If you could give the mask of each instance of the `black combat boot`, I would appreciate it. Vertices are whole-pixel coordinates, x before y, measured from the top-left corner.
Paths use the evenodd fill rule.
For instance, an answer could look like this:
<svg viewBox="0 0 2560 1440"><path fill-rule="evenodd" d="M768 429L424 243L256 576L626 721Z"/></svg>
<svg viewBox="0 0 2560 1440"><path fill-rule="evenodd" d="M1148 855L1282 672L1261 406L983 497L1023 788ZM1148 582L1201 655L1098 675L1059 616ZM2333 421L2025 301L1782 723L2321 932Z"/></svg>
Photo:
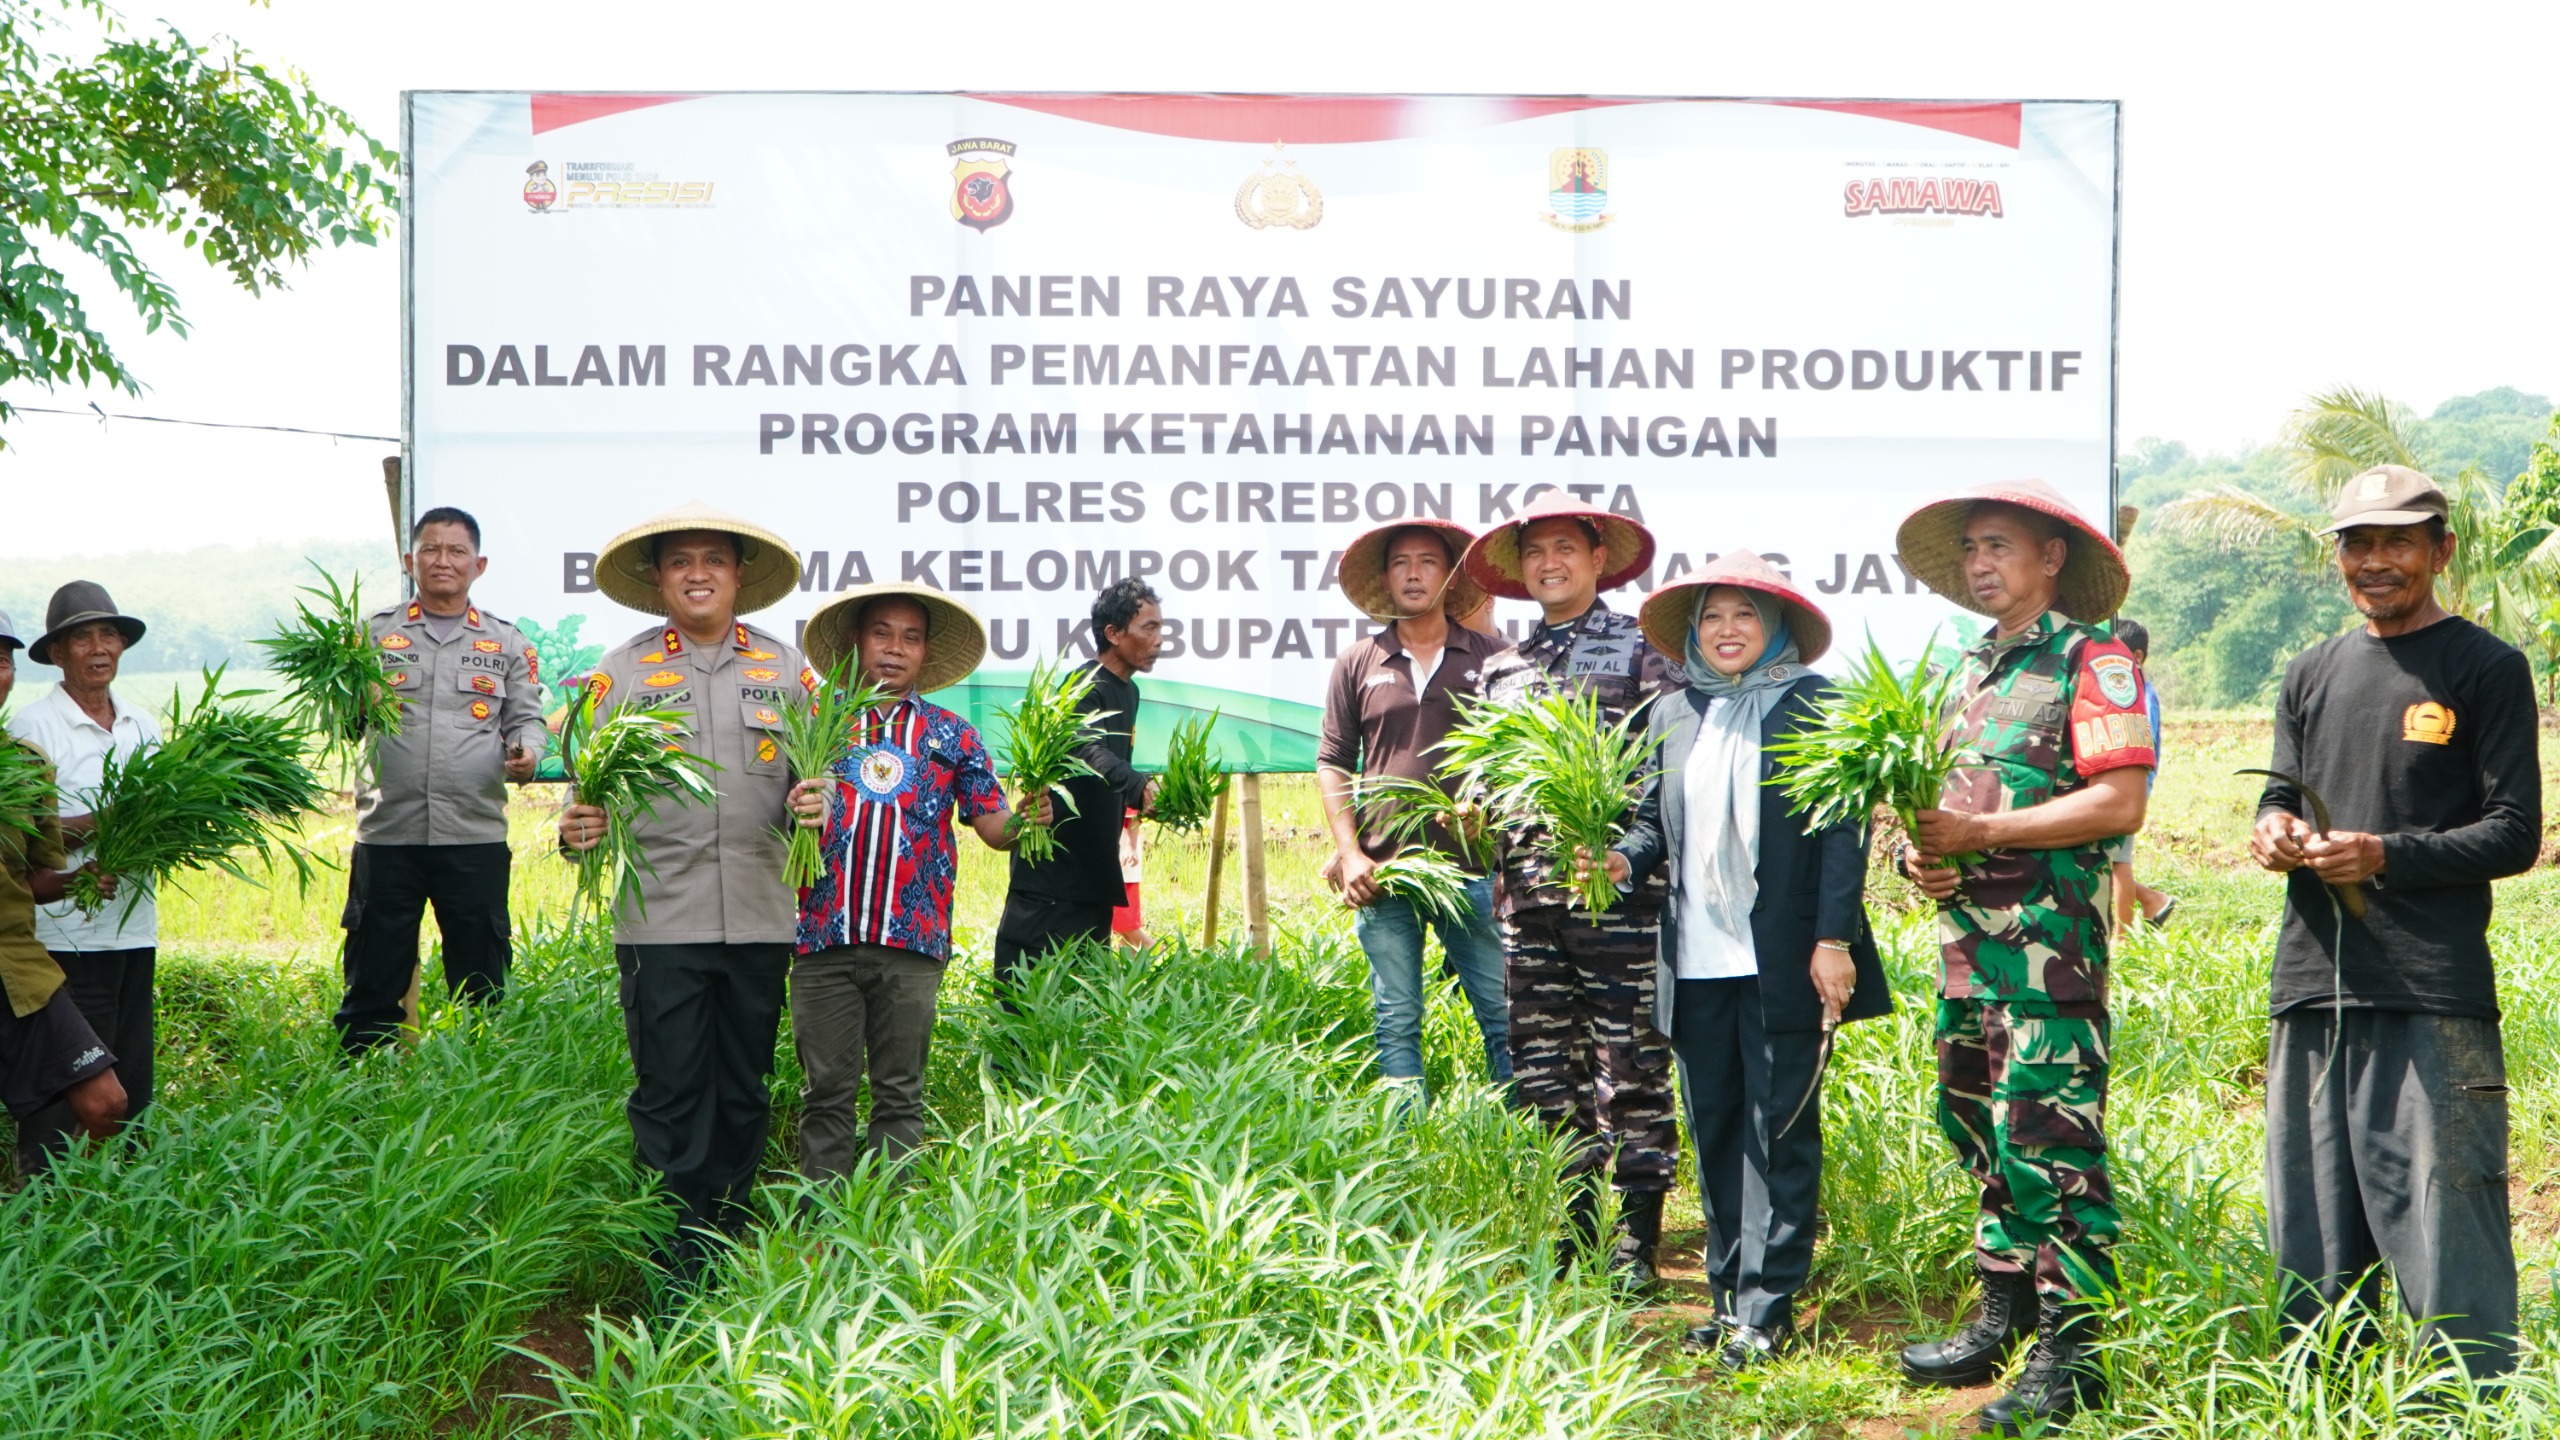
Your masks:
<svg viewBox="0 0 2560 1440"><path fill-rule="evenodd" d="M1982 1300L1976 1318L1955 1335L1943 1341L1915 1343L1901 1351L1900 1368L1908 1380L1927 1385L1959 1388L1988 1381L2002 1366L2016 1343L2036 1330L2038 1300L2030 1272L2000 1272L1980 1268Z"/></svg>
<svg viewBox="0 0 2560 1440"><path fill-rule="evenodd" d="M1556 1243L1556 1274L1558 1279L1565 1278L1579 1259L1597 1250L1599 1234L1599 1193L1596 1178L1586 1176L1567 1179L1566 1230Z"/></svg>
<svg viewBox="0 0 2560 1440"><path fill-rule="evenodd" d="M1639 1295L1651 1291L1657 1283L1656 1256L1660 1238L1663 1206L1666 1197L1663 1191L1621 1191L1614 1245L1608 1261L1608 1270L1613 1286Z"/></svg>
<svg viewBox="0 0 2560 1440"><path fill-rule="evenodd" d="M2104 1404L2105 1384L2089 1345L2097 1339L2100 1327L2098 1314L2084 1302L2052 1296L2040 1296L2037 1341L2012 1391L1987 1405L1979 1417L1980 1434L2017 1437L2036 1425L2059 1430L2081 1411Z"/></svg>

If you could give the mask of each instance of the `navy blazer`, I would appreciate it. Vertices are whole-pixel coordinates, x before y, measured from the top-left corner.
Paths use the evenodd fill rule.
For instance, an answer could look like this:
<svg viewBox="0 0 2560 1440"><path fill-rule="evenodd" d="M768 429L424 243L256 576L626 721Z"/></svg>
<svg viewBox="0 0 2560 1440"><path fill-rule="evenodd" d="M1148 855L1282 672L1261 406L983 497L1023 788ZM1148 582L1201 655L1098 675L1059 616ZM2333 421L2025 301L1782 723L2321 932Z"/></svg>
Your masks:
<svg viewBox="0 0 2560 1440"><path fill-rule="evenodd" d="M1822 1005L1807 968L1815 940L1834 937L1849 942L1857 979L1843 1022L1888 1014L1893 1004L1863 902L1868 832L1863 824L1838 824L1809 832L1778 786L1762 788L1756 902L1750 919L1767 1032L1818 1031ZM1635 818L1617 845L1639 883L1658 866L1668 867L1672 895L1661 912L1657 973L1657 1025L1667 1035L1671 1033L1681 880L1680 861L1687 823L1683 777L1705 709L1701 693L1686 687L1660 696L1649 713L1648 737L1655 746L1658 769L1645 785ZM1826 679L1809 671L1790 685L1763 721L1763 782L1778 774L1770 743L1812 721Z"/></svg>

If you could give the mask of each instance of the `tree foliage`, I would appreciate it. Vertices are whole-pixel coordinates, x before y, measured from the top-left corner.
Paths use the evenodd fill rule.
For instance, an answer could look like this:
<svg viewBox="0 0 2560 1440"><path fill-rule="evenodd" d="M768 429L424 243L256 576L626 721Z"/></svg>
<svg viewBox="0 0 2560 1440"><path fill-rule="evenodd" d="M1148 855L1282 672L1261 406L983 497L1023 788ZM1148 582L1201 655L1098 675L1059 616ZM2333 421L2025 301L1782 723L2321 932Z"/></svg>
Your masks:
<svg viewBox="0 0 2560 1440"><path fill-rule="evenodd" d="M396 206L397 158L294 72L270 70L228 39L200 46L173 29L138 35L102 0L0 0L0 383L101 383L135 394L142 385L94 322L89 306L53 258L67 248L96 265L149 331L187 329L176 292L133 248L135 232L171 233L252 294L283 286L288 267L305 263L319 246L374 242Z"/></svg>

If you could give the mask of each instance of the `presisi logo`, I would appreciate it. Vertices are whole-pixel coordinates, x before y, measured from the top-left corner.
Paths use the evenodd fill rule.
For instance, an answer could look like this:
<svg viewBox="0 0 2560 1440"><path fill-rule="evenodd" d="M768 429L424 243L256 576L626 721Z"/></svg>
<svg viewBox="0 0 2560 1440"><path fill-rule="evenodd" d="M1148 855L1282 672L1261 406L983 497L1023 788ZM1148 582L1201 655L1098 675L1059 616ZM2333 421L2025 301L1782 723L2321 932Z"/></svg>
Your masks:
<svg viewBox="0 0 2560 1440"><path fill-rule="evenodd" d="M547 163L538 160L528 167L523 199L532 213L539 214L604 209L685 209L709 207L714 197L714 182L707 179L668 179L633 162L566 161L563 165L564 186L549 180Z"/></svg>
<svg viewBox="0 0 2560 1440"><path fill-rule="evenodd" d="M1848 180L1844 193L1844 214L1852 218L1875 214L2005 218L1999 182L1945 177L1898 177Z"/></svg>

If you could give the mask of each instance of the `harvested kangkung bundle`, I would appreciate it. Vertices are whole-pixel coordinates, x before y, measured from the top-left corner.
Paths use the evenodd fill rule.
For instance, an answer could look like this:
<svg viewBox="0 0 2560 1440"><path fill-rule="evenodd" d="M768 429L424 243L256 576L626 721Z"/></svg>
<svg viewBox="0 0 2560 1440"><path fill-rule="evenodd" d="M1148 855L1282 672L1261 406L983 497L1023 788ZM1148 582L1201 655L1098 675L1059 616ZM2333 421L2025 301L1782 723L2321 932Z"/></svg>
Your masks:
<svg viewBox="0 0 2560 1440"><path fill-rule="evenodd" d="M350 753L372 736L397 734L403 710L394 694L362 608L359 582L351 580L343 587L323 569L319 586L304 587L299 593L319 602L317 611L309 600L300 603L295 619L258 644L269 651L271 667L286 680L299 719L320 736L326 749Z"/></svg>
<svg viewBox="0 0 2560 1440"><path fill-rule="evenodd" d="M1866 653L1820 703L1818 722L1773 743L1779 773L1774 782L1813 828L1848 822L1866 824L1878 806L1891 808L1909 833L1917 811L1938 807L1944 785L1958 763L1958 751L1948 739L1941 719L1953 672L1930 675L1924 658L1907 675L1897 671L1870 635Z"/></svg>
<svg viewBox="0 0 2560 1440"><path fill-rule="evenodd" d="M1195 714L1178 723L1169 740L1166 764L1158 783L1151 818L1159 825L1173 830L1196 831L1210 815L1218 797L1225 789L1229 779L1210 737L1221 712L1214 711L1204 718Z"/></svg>
<svg viewBox="0 0 2560 1440"><path fill-rule="evenodd" d="M1468 921L1472 907L1467 890L1473 879L1446 855L1426 847L1412 846L1377 865L1371 874L1383 893L1407 899L1418 913L1462 924Z"/></svg>
<svg viewBox="0 0 2560 1440"><path fill-rule="evenodd" d="M1436 827L1454 848L1459 861L1482 870L1491 860L1478 815L1469 804L1434 780L1373 774L1357 780L1354 800L1365 828L1376 827L1392 844L1419 844Z"/></svg>
<svg viewBox="0 0 2560 1440"><path fill-rule="evenodd" d="M128 911L147 893L182 871L210 868L255 884L243 861L253 853L269 869L281 857L306 887L317 865L311 854L279 830L319 806L326 791L304 760L306 737L287 717L238 703L265 691L222 691L220 671L205 674L204 689L191 711L182 696L172 697L161 743L122 757L108 755L99 784L76 797L96 818L88 856L95 866L73 873L67 894L85 914L98 914L107 904L100 877L113 875L126 890Z"/></svg>
<svg viewBox="0 0 2560 1440"><path fill-rule="evenodd" d="M1054 659L1035 666L1019 703L997 711L1006 724L1005 770L1018 792L1027 797L1050 794L1063 814L1075 814L1075 803L1066 785L1070 779L1096 773L1073 752L1095 737L1094 716L1083 715L1078 708L1092 689L1090 672L1060 670ZM1040 825L1028 808L1017 819L1017 855L1036 864L1048 861L1056 854L1055 825Z"/></svg>
<svg viewBox="0 0 2560 1440"><path fill-rule="evenodd" d="M851 749L853 728L863 716L884 702L887 695L869 679L853 675L855 660L849 656L828 676L810 703L785 706L783 749L796 780L828 779L835 764ZM815 883L823 871L818 833L794 822L789 822L785 884L796 891Z"/></svg>
<svg viewBox="0 0 2560 1440"><path fill-rule="evenodd" d="M49 763L31 746L0 737L0 827L17 830L31 837L38 833L39 817L55 813L58 808L58 792Z"/></svg>
<svg viewBox="0 0 2560 1440"><path fill-rule="evenodd" d="M1615 723L1605 720L1599 696L1538 692L1508 706L1476 705L1442 744L1442 772L1483 788L1494 811L1543 829L1545 858L1585 911L1597 913L1615 904L1619 892L1601 864L1575 866L1577 851L1599 856L1620 837L1633 810L1651 751L1640 706Z"/></svg>
<svg viewBox="0 0 2560 1440"><path fill-rule="evenodd" d="M645 916L641 876L653 872L639 846L633 822L665 799L713 804L718 797L706 776L717 764L681 748L689 729L689 716L677 710L624 708L598 720L596 698L590 691L572 703L562 729L562 754L577 803L598 806L606 814L601 842L578 857L580 875L572 904L599 913L609 912L626 899Z"/></svg>

